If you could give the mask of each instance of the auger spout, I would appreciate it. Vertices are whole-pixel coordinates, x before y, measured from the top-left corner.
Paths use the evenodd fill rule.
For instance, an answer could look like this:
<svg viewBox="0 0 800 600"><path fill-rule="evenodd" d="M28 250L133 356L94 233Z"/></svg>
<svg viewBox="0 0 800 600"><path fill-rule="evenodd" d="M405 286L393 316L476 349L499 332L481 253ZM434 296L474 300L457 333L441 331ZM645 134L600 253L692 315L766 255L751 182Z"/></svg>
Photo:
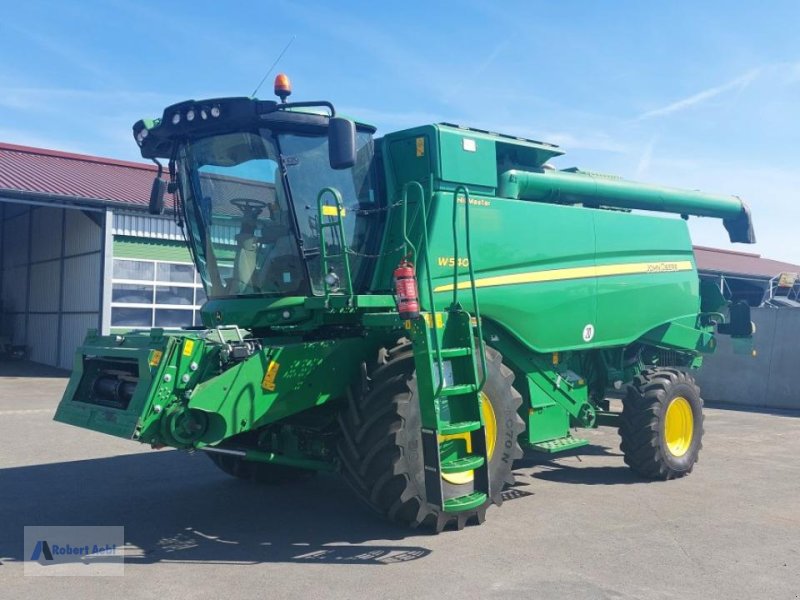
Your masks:
<svg viewBox="0 0 800 600"><path fill-rule="evenodd" d="M736 196L719 195L628 181L623 179L577 171L532 171L510 170L502 173L499 179L498 196L517 199L564 204L598 205L618 208L665 212L722 219L731 242L756 243L749 208L745 202Z"/></svg>

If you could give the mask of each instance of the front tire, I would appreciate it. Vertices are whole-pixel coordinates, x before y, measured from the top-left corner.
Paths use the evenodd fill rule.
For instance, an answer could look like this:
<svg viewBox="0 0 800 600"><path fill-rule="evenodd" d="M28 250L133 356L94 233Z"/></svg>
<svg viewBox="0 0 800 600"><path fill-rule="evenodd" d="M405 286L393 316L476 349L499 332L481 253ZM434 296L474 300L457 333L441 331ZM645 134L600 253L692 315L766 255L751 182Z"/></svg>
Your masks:
<svg viewBox="0 0 800 600"><path fill-rule="evenodd" d="M447 513L428 504L425 491L419 402L416 390L413 352L409 343L402 343L387 353L385 362L373 371L364 391L353 398L341 416L342 440L339 446L339 455L345 479L364 502L384 517L402 525L427 529L437 533L448 527L462 528L467 524L483 522L488 505L502 505L502 488L513 483L512 462L523 455L517 440L525 425L517 413L523 399L512 386L514 375L502 362L501 354L486 346L487 379L484 391L496 424L494 428L494 450L489 459L489 474L492 497L476 509L455 513ZM443 480L445 499L473 492L473 479L464 480Z"/></svg>
<svg viewBox="0 0 800 600"><path fill-rule="evenodd" d="M620 422L621 448L626 464L638 474L651 479L671 479L685 476L693 470L702 447L703 425L703 404L698 387L691 376L680 370L668 368L648 369L638 375L628 389Z"/></svg>

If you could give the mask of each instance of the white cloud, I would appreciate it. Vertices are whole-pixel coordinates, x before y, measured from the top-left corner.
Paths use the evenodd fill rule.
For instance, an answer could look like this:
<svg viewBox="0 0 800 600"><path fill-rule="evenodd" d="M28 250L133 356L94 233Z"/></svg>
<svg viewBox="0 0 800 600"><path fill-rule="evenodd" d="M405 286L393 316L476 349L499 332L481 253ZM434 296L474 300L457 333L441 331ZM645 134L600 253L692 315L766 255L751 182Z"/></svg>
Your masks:
<svg viewBox="0 0 800 600"><path fill-rule="evenodd" d="M640 157L636 171L636 177L640 178L646 175L651 165L653 154L657 140L654 136L646 145Z"/></svg>
<svg viewBox="0 0 800 600"><path fill-rule="evenodd" d="M455 82L450 86L449 90L445 90L441 100L448 103L457 98L467 89L478 87L479 82L478 79L497 59L510 45L512 40L507 38L494 46L494 47L477 66L468 73L459 81Z"/></svg>
<svg viewBox="0 0 800 600"><path fill-rule="evenodd" d="M741 91L748 87L762 72L764 68L756 68L724 84L709 88L685 98L661 107L646 112L638 116L636 120L641 120L673 114L704 103L711 99L731 91Z"/></svg>

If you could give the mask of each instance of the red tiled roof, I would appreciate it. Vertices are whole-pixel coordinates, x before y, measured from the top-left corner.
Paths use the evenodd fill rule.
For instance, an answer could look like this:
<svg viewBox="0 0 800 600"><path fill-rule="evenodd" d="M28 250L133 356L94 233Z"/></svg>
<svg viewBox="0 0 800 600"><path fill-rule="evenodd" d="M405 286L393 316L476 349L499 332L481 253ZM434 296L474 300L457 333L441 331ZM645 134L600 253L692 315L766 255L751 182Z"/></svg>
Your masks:
<svg viewBox="0 0 800 600"><path fill-rule="evenodd" d="M11 190L59 196L68 196L128 205L143 208L147 206L152 183L156 170L155 165L117 160L4 143L0 143L0 196L3 190Z"/></svg>
<svg viewBox="0 0 800 600"><path fill-rule="evenodd" d="M741 275L763 278L772 278L783 272L800 272L800 266L789 263L763 258L758 254L741 252L698 246L693 246L698 270Z"/></svg>

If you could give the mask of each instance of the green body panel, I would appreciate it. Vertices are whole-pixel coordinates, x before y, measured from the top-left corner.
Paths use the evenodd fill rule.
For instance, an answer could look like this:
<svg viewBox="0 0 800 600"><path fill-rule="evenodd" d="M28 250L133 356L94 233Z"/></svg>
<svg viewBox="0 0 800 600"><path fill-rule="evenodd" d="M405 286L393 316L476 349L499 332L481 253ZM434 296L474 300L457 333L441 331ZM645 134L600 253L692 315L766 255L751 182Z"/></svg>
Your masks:
<svg viewBox="0 0 800 600"><path fill-rule="evenodd" d="M221 325L238 325L246 323L248 327L268 327L294 325L309 320L312 316L312 312L305 308L307 298L291 296L281 298L247 297L232 299L209 299L202 308L201 313L203 324L207 327L215 327Z"/></svg>
<svg viewBox="0 0 800 600"><path fill-rule="evenodd" d="M607 345L627 345L662 323L689 316L695 321L699 308L699 279L687 225L683 220L594 209L583 209L593 212L598 264L663 263L669 264L691 263L690 268L678 271L658 271L651 273L597 277L597 313L599 326L596 330L596 343Z"/></svg>
<svg viewBox="0 0 800 600"><path fill-rule="evenodd" d="M369 316L379 317L395 309L395 302L392 296L384 294L371 295L318 297L302 297L292 296L279 298L247 297L232 299L213 299L206 302L202 308L201 315L205 326L212 327L223 325L240 325L244 323L253 328L269 328L286 331L287 327L311 329L325 325L351 324ZM396 313L389 315L388 321L396 328L401 325Z"/></svg>
<svg viewBox="0 0 800 600"><path fill-rule="evenodd" d="M477 225L473 230L472 243L475 274L482 314L504 326L533 351L542 352L627 345L663 323L699 314L698 278L686 225L683 221L586 208L478 197L472 207ZM431 271L438 309L442 307L452 293L453 248L447 234L451 227L452 195L435 193L429 213ZM421 298L424 306L427 299L425 271L420 265ZM609 270L637 267L641 273L605 274ZM594 336L588 341L582 338L587 324L593 326ZM677 265L683 270L646 272L646 269L671 268ZM473 309L467 295L462 301L468 310ZM461 286L469 286L465 276L461 276ZM525 241L510 246L509 240ZM643 304L649 307L646 311L638 310Z"/></svg>
<svg viewBox="0 0 800 600"><path fill-rule="evenodd" d="M548 205L537 205L493 199L486 205L472 205L473 215L478 226L474 227L472 243L476 284L491 277L558 268L591 267L594 263L593 223L589 212L578 209ZM499 321L534 350L545 351L549 348L563 348L571 333L579 335L585 325L595 321L595 292L591 283L581 279L533 284L488 286L479 288L480 307L485 317ZM449 216L452 211L452 198L438 193L433 200L430 213L432 277L437 301L447 302L452 290L436 291L451 285L453 268L449 259L454 260L452 242L448 242L447 230L451 227ZM563 212L570 212L570 235L553 227L553 223L564 218ZM537 244L520 244L510 249L509 239L537 240ZM472 309L470 300L465 297L463 301L468 310Z"/></svg>
<svg viewBox="0 0 800 600"><path fill-rule="evenodd" d="M561 406L553 402L530 406L528 413L527 426L528 435L527 440L530 445L563 437L569 429L569 415Z"/></svg>
<svg viewBox="0 0 800 600"><path fill-rule="evenodd" d="M532 353L516 338L497 324L486 321L483 327L490 345L501 353L516 375L515 383L518 390L523 396L522 416L528 425L525 442L529 445L568 436L570 425L589 427L596 426L596 408L589 398L587 381L573 369L571 364L558 355Z"/></svg>
<svg viewBox="0 0 800 600"><path fill-rule="evenodd" d="M465 150L464 145L465 138L456 131L441 129L439 133L439 176L442 181L469 186L470 189L497 188L497 172L495 164L496 150L496 141L490 138L474 145L474 150Z"/></svg>
<svg viewBox="0 0 800 600"><path fill-rule="evenodd" d="M215 444L228 437L272 423L291 415L323 404L333 398L340 398L358 370L358 366L366 357L362 355L366 349L361 339L346 338L334 340L291 344L265 349L214 378L200 383L192 392L186 407L209 414L209 427L198 440L198 444ZM262 383L271 365L276 371L273 389L265 389Z"/></svg>

